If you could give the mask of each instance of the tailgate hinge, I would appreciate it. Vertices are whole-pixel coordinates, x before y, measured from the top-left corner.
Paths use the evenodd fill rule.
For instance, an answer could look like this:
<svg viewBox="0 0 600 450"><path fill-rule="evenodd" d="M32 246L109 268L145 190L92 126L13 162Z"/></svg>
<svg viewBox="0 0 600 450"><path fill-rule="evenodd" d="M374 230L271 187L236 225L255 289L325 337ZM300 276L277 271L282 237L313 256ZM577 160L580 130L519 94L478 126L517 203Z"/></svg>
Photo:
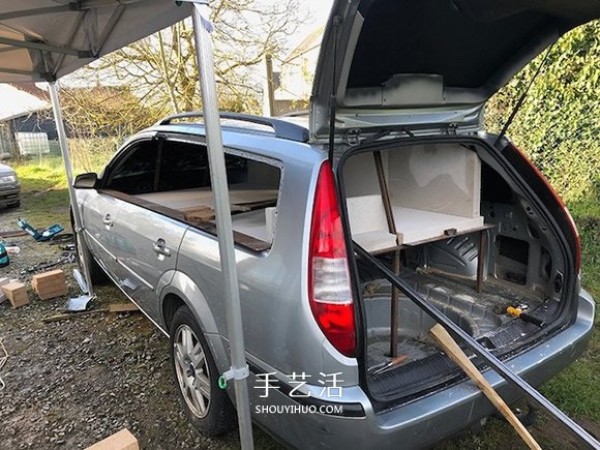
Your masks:
<svg viewBox="0 0 600 450"><path fill-rule="evenodd" d="M359 144L360 141L361 129L357 128L353 129L349 129L346 133L344 137L344 139L348 145L352 145L351 146Z"/></svg>

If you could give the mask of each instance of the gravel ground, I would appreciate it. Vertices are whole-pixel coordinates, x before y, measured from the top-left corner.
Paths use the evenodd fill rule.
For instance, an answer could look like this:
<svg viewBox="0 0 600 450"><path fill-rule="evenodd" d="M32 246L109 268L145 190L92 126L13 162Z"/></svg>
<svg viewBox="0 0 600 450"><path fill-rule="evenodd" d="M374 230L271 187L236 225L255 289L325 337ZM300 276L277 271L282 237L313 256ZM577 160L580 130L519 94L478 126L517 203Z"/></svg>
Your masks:
<svg viewBox="0 0 600 450"><path fill-rule="evenodd" d="M20 246L21 253L12 257L10 266L0 270L0 276L9 275L27 283L29 288L30 304L13 310L8 301L0 304L0 336L10 356L0 375L7 385L0 393L0 449L17 449L84 448L126 427L138 438L144 449L177 449L182 448L225 449L240 447L237 434L233 433L218 439L210 439L197 432L186 420L180 409L169 363L167 338L140 313L111 314L101 313L87 315L60 322L44 323L42 319L60 313L68 297L42 301L31 290L31 274L21 275L21 271L37 263L58 261L61 253L59 246L36 242L29 236L5 239ZM128 301L115 286L105 286L97 289L98 299L93 305L93 309L103 308L110 303L120 303ZM1 212L0 217L0 230L15 230L18 212ZM79 291L71 275L75 263L57 266L66 272L71 295L78 295ZM262 438L268 446L275 445L263 434Z"/></svg>

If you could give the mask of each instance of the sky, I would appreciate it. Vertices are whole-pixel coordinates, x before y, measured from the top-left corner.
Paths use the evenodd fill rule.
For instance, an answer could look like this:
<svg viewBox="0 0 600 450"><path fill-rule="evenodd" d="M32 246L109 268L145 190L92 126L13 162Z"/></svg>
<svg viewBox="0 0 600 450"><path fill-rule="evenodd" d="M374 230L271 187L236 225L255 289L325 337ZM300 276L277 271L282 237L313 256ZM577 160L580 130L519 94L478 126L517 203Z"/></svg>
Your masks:
<svg viewBox="0 0 600 450"><path fill-rule="evenodd" d="M332 6L333 0L303 0L303 3L305 3L310 11L311 17L309 21L299 29L299 40L301 40L308 34L318 26L325 24Z"/></svg>

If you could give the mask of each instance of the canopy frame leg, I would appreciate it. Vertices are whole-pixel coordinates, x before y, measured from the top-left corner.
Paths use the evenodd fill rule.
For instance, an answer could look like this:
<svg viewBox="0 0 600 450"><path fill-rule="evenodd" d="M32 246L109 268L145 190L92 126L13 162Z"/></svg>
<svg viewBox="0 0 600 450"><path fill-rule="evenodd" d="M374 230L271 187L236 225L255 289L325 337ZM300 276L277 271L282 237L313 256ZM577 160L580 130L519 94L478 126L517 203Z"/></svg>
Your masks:
<svg viewBox="0 0 600 450"><path fill-rule="evenodd" d="M70 207L73 214L75 238L80 242L84 242L83 230L81 211L77 204L77 201L73 184L73 173L68 142L64 125L58 92L56 82L49 82L49 91L62 157L67 177L67 181L70 203ZM78 244L77 250L81 267L83 271L88 291L87 293L92 299L94 296L93 288L89 268L85 257L81 257L82 247Z"/></svg>
<svg viewBox="0 0 600 450"><path fill-rule="evenodd" d="M212 41L210 34L212 30L208 0L190 0L193 4L192 16L198 62L206 138L208 150L209 162L216 217L216 223L220 257L224 286L226 315L231 357L231 368L222 376L234 379L235 397L241 445L242 449L252 450L254 448L247 381L249 374L248 366L246 362L239 289L228 186L216 87Z"/></svg>

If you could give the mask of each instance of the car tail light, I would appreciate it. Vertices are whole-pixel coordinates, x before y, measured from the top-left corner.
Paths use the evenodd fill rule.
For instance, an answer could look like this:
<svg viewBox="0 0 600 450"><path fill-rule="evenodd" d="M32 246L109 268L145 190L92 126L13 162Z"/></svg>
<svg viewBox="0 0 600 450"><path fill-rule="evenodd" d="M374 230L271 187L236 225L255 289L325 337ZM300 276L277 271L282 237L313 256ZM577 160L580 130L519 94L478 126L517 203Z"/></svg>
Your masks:
<svg viewBox="0 0 600 450"><path fill-rule="evenodd" d="M343 354L350 357L355 355L356 345L355 319L346 245L332 171L330 163L326 161L321 167L317 183L312 219L309 247L308 282L309 301L312 312L319 326L327 338L336 349Z"/></svg>
<svg viewBox="0 0 600 450"><path fill-rule="evenodd" d="M524 152L514 145L511 145L521 157L530 167L533 171L544 184L552 196L556 204L561 210L570 226L575 240L574 245L575 269L578 274L581 266L581 241L577 227L573 218L561 197L555 189L549 182L533 162L526 156Z"/></svg>

